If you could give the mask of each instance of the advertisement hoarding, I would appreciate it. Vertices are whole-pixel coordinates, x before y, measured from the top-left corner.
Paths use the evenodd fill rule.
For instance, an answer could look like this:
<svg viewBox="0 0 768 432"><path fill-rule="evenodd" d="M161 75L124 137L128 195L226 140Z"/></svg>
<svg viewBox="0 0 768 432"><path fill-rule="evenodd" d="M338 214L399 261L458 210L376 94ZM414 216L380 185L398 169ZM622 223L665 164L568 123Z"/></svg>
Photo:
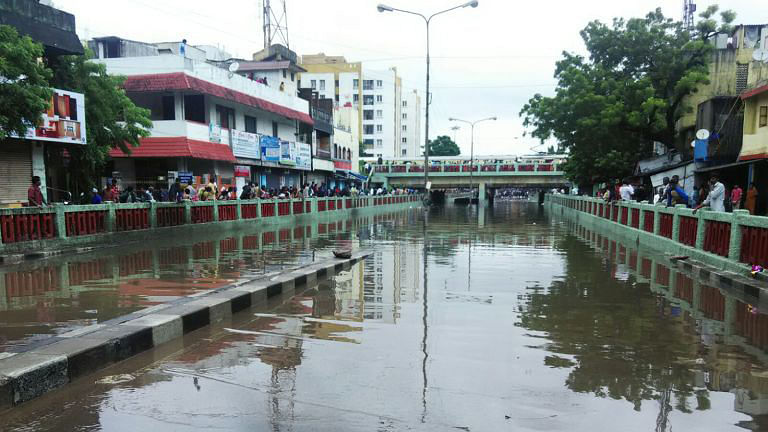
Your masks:
<svg viewBox="0 0 768 432"><path fill-rule="evenodd" d="M311 170L312 164L311 145L307 143L296 143L296 168L306 170Z"/></svg>
<svg viewBox="0 0 768 432"><path fill-rule="evenodd" d="M39 126L28 128L25 137L26 139L86 145L86 127L84 94L57 89L51 89L53 93L48 110L41 115L42 120Z"/></svg>
<svg viewBox="0 0 768 432"><path fill-rule="evenodd" d="M236 130L232 130L232 149L234 156L238 157L254 159L260 159L260 153L261 155L260 146L259 135L252 133Z"/></svg>
<svg viewBox="0 0 768 432"><path fill-rule="evenodd" d="M262 135L260 138L261 158L263 161L276 163L280 161L281 146L278 138L270 136Z"/></svg>
<svg viewBox="0 0 768 432"><path fill-rule="evenodd" d="M280 157L279 162L281 165L285 165L294 166L296 163L294 153L295 147L295 143L290 142L286 141L280 141Z"/></svg>

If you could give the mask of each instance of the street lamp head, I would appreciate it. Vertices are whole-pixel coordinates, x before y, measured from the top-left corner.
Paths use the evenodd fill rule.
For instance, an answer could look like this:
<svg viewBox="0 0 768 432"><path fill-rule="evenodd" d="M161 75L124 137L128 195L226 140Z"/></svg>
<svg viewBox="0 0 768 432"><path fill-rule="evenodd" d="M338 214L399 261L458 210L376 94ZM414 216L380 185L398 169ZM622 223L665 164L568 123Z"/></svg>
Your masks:
<svg viewBox="0 0 768 432"><path fill-rule="evenodd" d="M470 7L476 8L478 5L479 4L478 0L472 0L463 5L463 7L465 7L472 6Z"/></svg>
<svg viewBox="0 0 768 432"><path fill-rule="evenodd" d="M495 117L491 117L490 120L496 121L497 119L497 117L493 116Z"/></svg>
<svg viewBox="0 0 768 432"><path fill-rule="evenodd" d="M377 7L378 12L390 12L394 11L394 8L386 5L384 4L379 4Z"/></svg>
<svg viewBox="0 0 768 432"><path fill-rule="evenodd" d="M451 118L449 118L449 121L454 121L457 119Z"/></svg>

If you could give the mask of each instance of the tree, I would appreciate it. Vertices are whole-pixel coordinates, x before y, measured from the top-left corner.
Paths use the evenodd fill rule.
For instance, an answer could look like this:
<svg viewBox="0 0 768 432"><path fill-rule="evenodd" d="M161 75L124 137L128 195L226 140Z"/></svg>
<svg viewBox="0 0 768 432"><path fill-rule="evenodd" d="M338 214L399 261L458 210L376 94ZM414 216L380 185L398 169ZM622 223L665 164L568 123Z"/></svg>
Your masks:
<svg viewBox="0 0 768 432"><path fill-rule="evenodd" d="M460 154L460 149L452 139L448 136L438 136L437 138L429 143L429 150L430 156L456 156Z"/></svg>
<svg viewBox="0 0 768 432"><path fill-rule="evenodd" d="M547 98L537 93L521 110L525 126L533 128L532 135L543 141L554 136L571 157L565 167L567 175L582 186L604 179L622 177L631 173L637 161L650 153L652 142L657 141L671 148L687 151L676 131L677 120L693 109L685 104L686 97L696 92L699 85L708 83L708 67L712 46L708 40L719 31L728 31L735 15L732 11L721 12L721 24L711 18L719 9L714 5L701 14L703 18L692 33L684 29L682 23L666 18L658 8L643 18L615 19L610 27L598 21L591 22L580 32L589 53L589 58L566 52L556 66L555 76L558 80L555 96Z"/></svg>
<svg viewBox="0 0 768 432"><path fill-rule="evenodd" d="M148 129L152 127L149 110L136 106L121 87L125 78L107 74L105 65L88 61L92 54L89 50L84 56L62 56L52 61L51 66L54 72L52 82L55 87L66 89L85 94L85 102L87 137L87 144L70 150L72 164L79 168L71 173L76 176L74 182L83 189L93 187L93 181L100 176L111 149L119 149L126 153L130 153L131 148L139 146L140 139L149 135Z"/></svg>
<svg viewBox="0 0 768 432"><path fill-rule="evenodd" d="M47 82L51 72L37 60L43 56L43 46L27 36L20 36L14 27L0 24L0 102L0 140L12 135L24 137L29 126L39 124L42 114L48 109L52 93Z"/></svg>

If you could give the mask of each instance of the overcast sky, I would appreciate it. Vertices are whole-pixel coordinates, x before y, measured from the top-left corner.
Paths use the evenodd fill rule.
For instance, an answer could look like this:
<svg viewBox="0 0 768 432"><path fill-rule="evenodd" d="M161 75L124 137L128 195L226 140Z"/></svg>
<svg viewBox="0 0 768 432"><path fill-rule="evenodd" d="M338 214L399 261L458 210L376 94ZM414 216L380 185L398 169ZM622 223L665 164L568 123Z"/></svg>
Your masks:
<svg viewBox="0 0 768 432"><path fill-rule="evenodd" d="M583 52L583 45L578 32L593 18L609 23L612 18L641 16L659 6L667 16L681 19L682 0L639 0L630 2L611 0L538 0L534 1L480 0L479 7L460 9L435 18L431 25L432 79L431 136L453 135L449 116L471 120L497 115L500 120L477 125L475 136L475 154L525 154L539 142L523 135L523 130L518 113L525 102L536 93L552 94L554 64L563 50ZM197 1L193 0L54 0L54 6L75 14L80 39L110 35L147 42L187 40L191 44L219 45L235 56L246 58L263 47L260 0ZM423 96L425 85L425 25L419 17L398 13L377 13L377 0L287 0L290 47L300 55L323 52L329 55L343 55L350 61L363 61L372 67L387 68L395 65L400 72L406 90L416 88ZM768 23L768 7L755 0L723 0L720 7L734 9L738 15L736 22L745 24ZM384 0L392 6L428 14L460 4L465 0ZM469 154L469 127L463 125L456 138L464 153ZM698 0L698 9L702 10L712 3Z"/></svg>

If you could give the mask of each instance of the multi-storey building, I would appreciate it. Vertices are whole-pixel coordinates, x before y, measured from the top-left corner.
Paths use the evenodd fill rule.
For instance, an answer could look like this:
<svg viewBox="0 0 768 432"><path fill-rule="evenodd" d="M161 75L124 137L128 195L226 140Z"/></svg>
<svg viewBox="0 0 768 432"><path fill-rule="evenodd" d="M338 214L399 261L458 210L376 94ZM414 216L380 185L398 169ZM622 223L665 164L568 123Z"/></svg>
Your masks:
<svg viewBox="0 0 768 432"><path fill-rule="evenodd" d="M401 135L401 118L402 90L401 79L397 74L396 68L391 68L387 70L363 69L363 79L361 83L363 93L361 102L363 114L362 128L362 136L363 146L367 153L375 157L396 157L400 155Z"/></svg>
<svg viewBox="0 0 768 432"><path fill-rule="evenodd" d="M401 104L401 134L400 157L417 157L423 155L424 145L424 141L421 135L421 101L417 91L415 89L410 92L404 92Z"/></svg>
<svg viewBox="0 0 768 432"><path fill-rule="evenodd" d="M221 186L242 185L248 180L273 188L300 184L311 167L311 139L299 133L299 124L313 125L308 101L298 97L295 86L297 69L294 53L278 45L254 55L254 61L237 61L211 47L195 47L180 43L147 44L111 37L93 39L91 46L99 62L106 64L108 72L126 76L124 86L128 95L137 105L150 109L153 125L150 136L141 140L141 144L129 154L116 150L111 152L114 175L127 185L142 184L166 187L170 177L179 175L184 183L199 184L213 180Z"/></svg>

